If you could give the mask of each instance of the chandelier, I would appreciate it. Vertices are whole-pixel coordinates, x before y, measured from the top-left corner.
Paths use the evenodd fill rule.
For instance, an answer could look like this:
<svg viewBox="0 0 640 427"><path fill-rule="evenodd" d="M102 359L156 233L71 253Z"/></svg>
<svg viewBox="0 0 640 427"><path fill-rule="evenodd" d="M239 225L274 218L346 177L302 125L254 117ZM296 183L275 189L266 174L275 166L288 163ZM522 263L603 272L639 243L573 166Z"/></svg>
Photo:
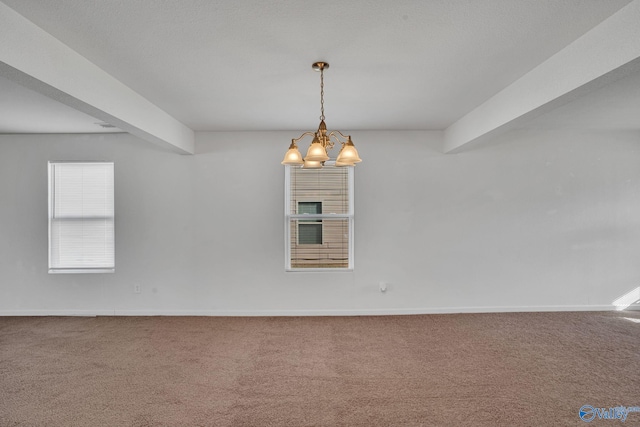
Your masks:
<svg viewBox="0 0 640 427"><path fill-rule="evenodd" d="M324 83L323 76L324 70L329 68L329 64L325 62L317 62L311 65L313 69L320 72L320 92L321 108L320 123L317 132L305 132L300 137L293 139L290 146L281 163L284 165L302 165L302 167L311 169L323 167L325 161L330 159L328 152L334 147L335 141L343 145L335 161L335 166L355 166L355 163L361 162L356 149L349 135L345 135L336 130L328 132L325 122L324 109ZM312 142L303 160L296 143L307 136L313 136Z"/></svg>

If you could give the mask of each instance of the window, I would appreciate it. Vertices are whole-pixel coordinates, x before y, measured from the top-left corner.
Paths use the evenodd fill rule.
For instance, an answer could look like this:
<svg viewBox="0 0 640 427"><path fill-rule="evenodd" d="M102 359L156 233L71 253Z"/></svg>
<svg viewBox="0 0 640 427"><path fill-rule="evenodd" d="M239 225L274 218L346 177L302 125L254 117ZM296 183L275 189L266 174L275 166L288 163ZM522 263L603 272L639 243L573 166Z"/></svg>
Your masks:
<svg viewBox="0 0 640 427"><path fill-rule="evenodd" d="M114 164L109 162L49 162L49 273L98 273L113 272L115 267L114 240Z"/></svg>
<svg viewBox="0 0 640 427"><path fill-rule="evenodd" d="M292 166L285 167L285 229L286 269L290 271L305 270L327 270L331 269L346 270L353 269L353 167L335 167L328 162L322 169L308 169Z"/></svg>

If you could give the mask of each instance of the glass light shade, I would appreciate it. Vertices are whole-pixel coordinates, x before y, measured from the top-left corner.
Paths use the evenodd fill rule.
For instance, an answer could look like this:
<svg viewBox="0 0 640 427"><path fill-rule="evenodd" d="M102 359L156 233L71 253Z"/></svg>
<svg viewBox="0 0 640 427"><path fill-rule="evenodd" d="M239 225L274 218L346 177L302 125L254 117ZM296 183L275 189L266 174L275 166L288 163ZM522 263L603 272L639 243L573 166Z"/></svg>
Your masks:
<svg viewBox="0 0 640 427"><path fill-rule="evenodd" d="M355 164L353 163L337 161L336 159L335 166L339 167L350 166L355 166Z"/></svg>
<svg viewBox="0 0 640 427"><path fill-rule="evenodd" d="M325 149L317 138L314 139L308 150L307 154L304 159L306 161L317 162L321 162L329 160L329 157Z"/></svg>
<svg viewBox="0 0 640 427"><path fill-rule="evenodd" d="M336 164L340 163L352 165L356 163L363 161L360 159L356 149L351 140L349 140L342 148L336 160Z"/></svg>
<svg viewBox="0 0 640 427"><path fill-rule="evenodd" d="M302 168L305 169L318 169L323 167L322 162L318 161L313 161L305 160L303 165Z"/></svg>
<svg viewBox="0 0 640 427"><path fill-rule="evenodd" d="M281 164L286 165L302 165L304 162L296 144L293 141L290 146L288 151L287 151Z"/></svg>

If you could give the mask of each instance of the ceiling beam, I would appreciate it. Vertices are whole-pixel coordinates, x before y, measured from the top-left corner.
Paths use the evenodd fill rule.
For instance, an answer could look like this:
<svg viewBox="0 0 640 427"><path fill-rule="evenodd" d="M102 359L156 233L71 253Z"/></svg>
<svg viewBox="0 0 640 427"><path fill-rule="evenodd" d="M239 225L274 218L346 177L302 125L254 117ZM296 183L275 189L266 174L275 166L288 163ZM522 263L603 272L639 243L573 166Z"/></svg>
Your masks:
<svg viewBox="0 0 640 427"><path fill-rule="evenodd" d="M155 143L182 154L194 154L194 132L183 124L92 63L82 56L4 4L0 1L0 75L33 90L148 141Z"/></svg>
<svg viewBox="0 0 640 427"><path fill-rule="evenodd" d="M524 122L554 109L609 83L640 69L640 0L634 0L547 60L448 127L444 133L445 138L443 152L452 153L478 146L497 135L515 127Z"/></svg>

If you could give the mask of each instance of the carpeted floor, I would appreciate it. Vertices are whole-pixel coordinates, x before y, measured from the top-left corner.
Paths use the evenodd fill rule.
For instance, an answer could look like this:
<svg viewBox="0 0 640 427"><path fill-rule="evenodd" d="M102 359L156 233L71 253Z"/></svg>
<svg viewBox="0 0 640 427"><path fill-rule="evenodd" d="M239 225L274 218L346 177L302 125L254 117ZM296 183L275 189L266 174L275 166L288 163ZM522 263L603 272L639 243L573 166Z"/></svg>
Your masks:
<svg viewBox="0 0 640 427"><path fill-rule="evenodd" d="M640 312L564 312L355 317L234 318L206 317L109 317L87 318L61 317L0 317L0 426L421 426L586 426L577 413L584 404L596 407L640 406ZM640 413L629 413L625 426L640 425ZM595 418L589 425L619 425L620 421Z"/></svg>

